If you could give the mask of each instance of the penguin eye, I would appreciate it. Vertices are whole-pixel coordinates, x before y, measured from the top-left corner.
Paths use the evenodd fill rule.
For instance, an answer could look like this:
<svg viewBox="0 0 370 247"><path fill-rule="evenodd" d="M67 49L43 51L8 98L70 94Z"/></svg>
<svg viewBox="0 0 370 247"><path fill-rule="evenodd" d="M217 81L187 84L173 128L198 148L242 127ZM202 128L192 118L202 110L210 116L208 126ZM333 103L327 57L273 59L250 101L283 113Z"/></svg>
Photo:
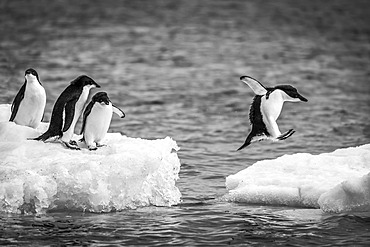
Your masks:
<svg viewBox="0 0 370 247"><path fill-rule="evenodd" d="M290 92L292 95L297 95L298 91L297 93L297 89L291 89Z"/></svg>

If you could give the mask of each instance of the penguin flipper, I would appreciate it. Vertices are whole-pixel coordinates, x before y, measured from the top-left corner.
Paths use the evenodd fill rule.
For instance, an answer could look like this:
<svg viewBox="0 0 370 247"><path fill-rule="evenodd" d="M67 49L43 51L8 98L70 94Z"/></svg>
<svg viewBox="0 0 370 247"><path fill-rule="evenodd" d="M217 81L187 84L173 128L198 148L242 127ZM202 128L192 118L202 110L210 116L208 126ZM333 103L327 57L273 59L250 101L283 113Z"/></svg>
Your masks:
<svg viewBox="0 0 370 247"><path fill-rule="evenodd" d="M87 106L83 114L83 122L82 127L80 133L81 134L83 134L85 128L86 122L88 116L91 112L92 108L94 104L94 103L92 100Z"/></svg>
<svg viewBox="0 0 370 247"><path fill-rule="evenodd" d="M113 112L117 114L120 118L124 118L125 117L125 113L120 109L114 105L112 103L112 106Z"/></svg>
<svg viewBox="0 0 370 247"><path fill-rule="evenodd" d="M265 95L268 91L259 81L251 77L247 76L242 76L241 75L240 80L249 86L253 91L256 95Z"/></svg>
<svg viewBox="0 0 370 247"><path fill-rule="evenodd" d="M74 116L75 112L75 107L76 103L78 100L78 98L74 98L66 103L65 108L65 121L62 132L66 132L70 127L73 121Z"/></svg>
<svg viewBox="0 0 370 247"><path fill-rule="evenodd" d="M22 86L14 99L11 107L11 111L12 113L10 118L9 121L14 121L15 118L19 108L21 101L23 100L26 87L26 81Z"/></svg>
<svg viewBox="0 0 370 247"><path fill-rule="evenodd" d="M288 138L294 134L296 132L292 129L290 129L290 130L284 133L276 138L278 140L284 140Z"/></svg>

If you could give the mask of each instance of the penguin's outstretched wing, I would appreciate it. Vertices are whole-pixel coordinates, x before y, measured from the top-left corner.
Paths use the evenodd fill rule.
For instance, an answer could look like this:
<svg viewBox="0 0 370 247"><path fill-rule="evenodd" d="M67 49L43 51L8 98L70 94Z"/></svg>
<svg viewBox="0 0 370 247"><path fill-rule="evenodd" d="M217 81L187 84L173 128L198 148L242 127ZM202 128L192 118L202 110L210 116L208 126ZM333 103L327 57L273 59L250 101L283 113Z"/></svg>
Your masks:
<svg viewBox="0 0 370 247"><path fill-rule="evenodd" d="M83 134L85 128L86 122L86 120L88 116L91 112L92 108L94 104L95 103L91 101L87 106L83 114L83 122L80 134Z"/></svg>
<svg viewBox="0 0 370 247"><path fill-rule="evenodd" d="M26 87L26 82L25 82L20 89L13 101L11 108L12 113L9 121L14 121L14 119L18 111L21 101L23 100Z"/></svg>
<svg viewBox="0 0 370 247"><path fill-rule="evenodd" d="M240 80L246 84L253 90L256 95L261 95L261 96L266 94L268 90L263 86L260 82L253 78L248 76L242 76L241 75Z"/></svg>
<svg viewBox="0 0 370 247"><path fill-rule="evenodd" d="M112 103L112 106L113 112L117 114L120 118L124 118L125 117L125 113L120 109L114 105Z"/></svg>

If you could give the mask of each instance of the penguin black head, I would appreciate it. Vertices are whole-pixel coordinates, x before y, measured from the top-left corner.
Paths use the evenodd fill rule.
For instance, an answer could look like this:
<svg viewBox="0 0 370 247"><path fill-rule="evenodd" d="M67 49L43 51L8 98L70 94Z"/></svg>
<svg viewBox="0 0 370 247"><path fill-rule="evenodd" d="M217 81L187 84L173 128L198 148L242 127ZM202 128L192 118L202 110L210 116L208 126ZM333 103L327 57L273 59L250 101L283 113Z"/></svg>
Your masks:
<svg viewBox="0 0 370 247"><path fill-rule="evenodd" d="M82 75L73 80L70 84L79 87L90 86L88 85L95 87L100 88L100 85L99 85L91 78L85 75Z"/></svg>
<svg viewBox="0 0 370 247"><path fill-rule="evenodd" d="M308 100L300 94L299 94L297 89L290 85L279 85L275 87L274 90L277 89L279 89L283 91L290 97L294 99L299 99L300 101L307 102Z"/></svg>
<svg viewBox="0 0 370 247"><path fill-rule="evenodd" d="M95 94L92 98L92 102L97 102L101 104L103 103L107 105L109 105L110 101L106 92L99 92Z"/></svg>
<svg viewBox="0 0 370 247"><path fill-rule="evenodd" d="M39 80L38 73L36 72L37 71L31 68L30 68L26 70L25 73L25 77L28 75L32 75L36 77L39 82Z"/></svg>

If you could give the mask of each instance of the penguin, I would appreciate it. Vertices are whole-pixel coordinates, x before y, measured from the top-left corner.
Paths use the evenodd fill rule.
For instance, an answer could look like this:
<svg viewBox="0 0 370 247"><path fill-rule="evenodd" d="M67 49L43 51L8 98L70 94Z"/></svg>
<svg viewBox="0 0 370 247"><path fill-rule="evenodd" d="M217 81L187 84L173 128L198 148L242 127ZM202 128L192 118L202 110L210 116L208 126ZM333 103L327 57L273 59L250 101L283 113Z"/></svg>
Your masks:
<svg viewBox="0 0 370 247"><path fill-rule="evenodd" d="M83 116L83 122L81 132L80 134L83 134L81 141L83 141L87 144L89 151L95 150L99 147L104 146L101 143L107 132L112 118L113 112L117 114L121 118L125 118L125 113L119 108L112 104L106 92L97 92L92 98L92 99L85 109Z"/></svg>
<svg viewBox="0 0 370 247"><path fill-rule="evenodd" d="M249 117L252 128L243 145L238 150L242 149L254 142L269 139L276 141L287 139L296 132L292 129L282 134L281 133L277 124L276 121L280 114L285 101L294 102L307 102L308 100L300 94L298 93L297 89L290 85L280 85L273 87L264 87L260 82L253 78L248 76L243 76L239 78L253 90L256 95L253 100L250 110Z"/></svg>
<svg viewBox="0 0 370 247"><path fill-rule="evenodd" d="M37 128L42 120L46 103L46 92L39 79L38 73L34 69L30 68L25 71L25 81L15 97L12 104L11 109L11 116L9 121L14 122L19 125L27 126L33 128Z"/></svg>
<svg viewBox="0 0 370 247"><path fill-rule="evenodd" d="M68 148L77 150L81 149L78 146L76 141L71 140L74 133L75 126L78 120L82 113L88 98L89 93L91 88L101 88L94 80L89 77L85 75L81 75L72 81L65 89L60 95L56 101L53 107L51 118L48 130L44 133L38 137L33 140L45 141L53 137L61 137L61 142Z"/></svg>

